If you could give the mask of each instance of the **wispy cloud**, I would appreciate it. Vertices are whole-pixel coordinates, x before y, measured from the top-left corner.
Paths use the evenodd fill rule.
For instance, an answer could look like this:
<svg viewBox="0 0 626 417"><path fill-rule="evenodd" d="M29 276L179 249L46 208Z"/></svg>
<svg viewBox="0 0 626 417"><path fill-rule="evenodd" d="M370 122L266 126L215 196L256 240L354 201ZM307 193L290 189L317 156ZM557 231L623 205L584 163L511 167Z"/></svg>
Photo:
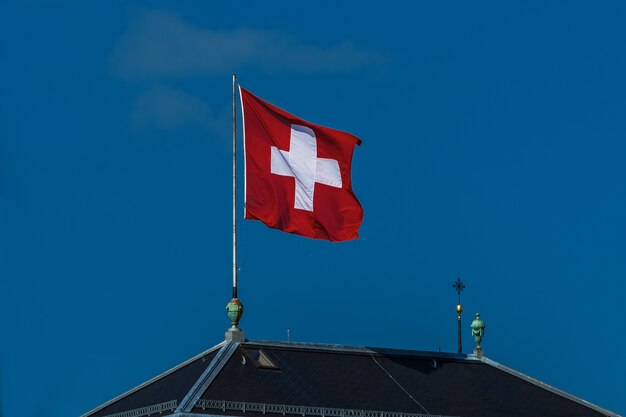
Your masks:
<svg viewBox="0 0 626 417"><path fill-rule="evenodd" d="M343 72L374 64L381 60L379 54L373 51L361 48L348 41L344 41L325 47L303 43L285 33L274 31L241 28L228 31L217 31L192 25L175 15L160 11L147 13L132 23L127 33L121 38L112 55L111 62L114 71L120 76L126 78L170 78L194 75L222 75L249 66L271 72Z"/></svg>
<svg viewBox="0 0 626 417"><path fill-rule="evenodd" d="M177 89L161 85L157 85L141 94L134 103L132 114L132 118L135 126L141 128L155 128L172 132L184 128L193 127L218 132L222 131L222 126L227 126L227 123L220 123L220 119L215 116L210 106L203 100Z"/></svg>

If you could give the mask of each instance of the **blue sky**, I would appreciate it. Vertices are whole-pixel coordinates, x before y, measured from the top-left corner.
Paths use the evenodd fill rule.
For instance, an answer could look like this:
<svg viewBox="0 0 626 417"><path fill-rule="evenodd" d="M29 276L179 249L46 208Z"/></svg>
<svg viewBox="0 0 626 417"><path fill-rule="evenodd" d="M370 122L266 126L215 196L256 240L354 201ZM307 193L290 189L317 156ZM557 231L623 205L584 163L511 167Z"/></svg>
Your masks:
<svg viewBox="0 0 626 417"><path fill-rule="evenodd" d="M286 340L288 328L296 341L453 351L456 347L455 293L451 285L458 275L468 285L463 295L465 350L470 351L469 323L478 310L487 324L483 346L487 357L624 415L622 346L626 343L622 307L626 284L626 51L626 7L621 2L448 2L320 3L315 7L288 2L91 2L29 0L5 5L0 16L0 322L1 416L76 416L222 340L228 323L223 309L230 296L230 105L230 73L237 72L242 85L261 97L309 121L352 132L364 140L354 156L353 187L366 212L359 240L336 244L291 236L242 219L240 227L240 296L247 310L241 324L248 338Z"/></svg>

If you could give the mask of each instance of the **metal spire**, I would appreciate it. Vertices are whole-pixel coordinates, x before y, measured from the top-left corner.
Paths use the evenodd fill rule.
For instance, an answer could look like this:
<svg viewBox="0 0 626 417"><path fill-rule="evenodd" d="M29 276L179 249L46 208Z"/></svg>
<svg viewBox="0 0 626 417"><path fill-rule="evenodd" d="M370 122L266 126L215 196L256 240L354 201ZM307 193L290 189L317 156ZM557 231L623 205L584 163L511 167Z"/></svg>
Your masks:
<svg viewBox="0 0 626 417"><path fill-rule="evenodd" d="M462 314L461 293L465 288L464 284L458 276L457 279L452 285L455 289L458 295L458 303L456 307L458 326L458 353L462 355L462 337L461 328L462 328L461 324Z"/></svg>

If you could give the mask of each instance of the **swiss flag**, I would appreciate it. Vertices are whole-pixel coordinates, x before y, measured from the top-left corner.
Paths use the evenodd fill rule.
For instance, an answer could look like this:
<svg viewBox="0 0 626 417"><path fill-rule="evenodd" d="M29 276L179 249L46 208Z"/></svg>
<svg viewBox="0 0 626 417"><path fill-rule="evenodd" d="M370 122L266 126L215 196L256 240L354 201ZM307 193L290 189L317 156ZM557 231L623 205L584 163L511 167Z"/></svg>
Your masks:
<svg viewBox="0 0 626 417"><path fill-rule="evenodd" d="M363 218L363 210L352 190L351 175L352 156L355 146L362 141L352 134L313 124L290 114L262 100L240 87L243 114L245 161L245 218L259 220L272 228L312 238L334 241L350 240L358 237L358 230Z"/></svg>

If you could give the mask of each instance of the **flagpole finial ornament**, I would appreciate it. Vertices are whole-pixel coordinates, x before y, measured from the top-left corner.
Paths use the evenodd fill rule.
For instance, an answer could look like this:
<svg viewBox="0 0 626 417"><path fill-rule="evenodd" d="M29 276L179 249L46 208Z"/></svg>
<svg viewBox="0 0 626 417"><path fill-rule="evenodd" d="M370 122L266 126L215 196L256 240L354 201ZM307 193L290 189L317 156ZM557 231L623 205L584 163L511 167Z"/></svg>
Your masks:
<svg viewBox="0 0 626 417"><path fill-rule="evenodd" d="M480 319L480 313L476 312L476 319L472 322L471 327L472 335L475 341L475 345L474 354L477 356L483 356L482 349L480 345L484 336L485 327L485 323Z"/></svg>

